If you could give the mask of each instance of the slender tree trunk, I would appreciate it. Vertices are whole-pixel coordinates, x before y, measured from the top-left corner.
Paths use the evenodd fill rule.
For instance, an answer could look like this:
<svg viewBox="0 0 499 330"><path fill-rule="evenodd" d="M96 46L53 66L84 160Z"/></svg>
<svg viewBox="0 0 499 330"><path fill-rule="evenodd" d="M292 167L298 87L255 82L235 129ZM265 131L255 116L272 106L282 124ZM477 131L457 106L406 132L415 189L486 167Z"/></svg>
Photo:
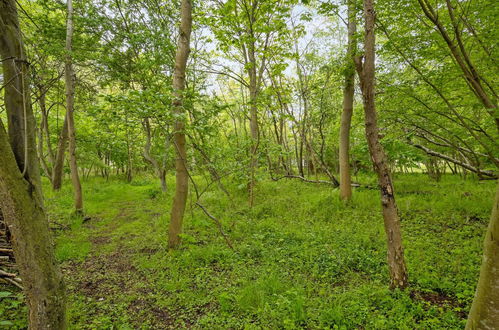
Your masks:
<svg viewBox="0 0 499 330"><path fill-rule="evenodd" d="M187 200L188 188L188 176L186 160L187 155L186 150L186 136L184 131L185 127L185 114L183 108L183 94L185 87L185 80L187 61L190 50L190 38L192 26L192 5L190 0L182 0L181 5L181 20L178 44L175 61L175 68L173 80L174 97L173 106L174 116L176 119L174 126L174 141L176 152L176 182L175 193L171 213L169 229L169 248L177 248L181 240L180 235L182 228L183 217Z"/></svg>
<svg viewBox="0 0 499 330"><path fill-rule="evenodd" d="M31 329L66 329L64 285L54 255L47 219L44 213L35 143L34 119L31 107L27 67L17 13L15 0L1 0L0 5L0 54L5 82L6 82L4 97L9 125L9 137L0 119L0 211L12 235L11 240L16 261L20 274L29 311L29 324Z"/></svg>
<svg viewBox="0 0 499 330"><path fill-rule="evenodd" d="M44 91L42 87L39 88L41 94L39 98L39 103L43 120L42 121L43 124L40 125L41 135L45 134L47 141L46 143L49 159L51 166L53 166L54 160L54 154L51 141L50 140L50 134L48 122L49 111L50 109L51 108L47 109L46 104L46 91L45 89Z"/></svg>
<svg viewBox="0 0 499 330"><path fill-rule="evenodd" d="M53 190L60 190L62 185L64 164L65 158L65 154L68 142L68 120L66 115L64 121L59 137L58 145L53 167L52 174L52 186Z"/></svg>
<svg viewBox="0 0 499 330"><path fill-rule="evenodd" d="M490 221L485 238L484 245L484 250L479 279L475 295L466 325L466 329L495 329L499 324L499 182L498 182L495 199L492 210Z"/></svg>
<svg viewBox="0 0 499 330"><path fill-rule="evenodd" d="M166 174L166 170L162 169L159 174L159 177L161 185L161 189L164 193L165 192L167 191Z"/></svg>
<svg viewBox="0 0 499 330"><path fill-rule="evenodd" d="M38 100L40 108L41 115L41 119L40 124L38 130L38 156L43 170L51 182L52 179L52 169L54 161L54 157L52 148L50 140L50 135L48 125L48 112L46 106L46 97L45 92L41 86L38 88L40 92L39 100ZM50 166L45 158L44 153L44 134L47 138L47 150Z"/></svg>
<svg viewBox="0 0 499 330"><path fill-rule="evenodd" d="M385 231L387 236L388 254L388 263L391 281L391 288L403 288L407 286L408 280L404 257L400 222L394 195L393 185L388 166L385 152L379 140L379 134L377 124L377 116L375 106L374 82L375 68L375 37L374 33L375 19L375 14L373 0L364 0L365 24L365 39L364 43L365 53L364 64L359 57L357 59L356 64L363 96L364 104L366 136L371 157L374 167L378 177L378 182L380 189Z"/></svg>
<svg viewBox="0 0 499 330"><path fill-rule="evenodd" d="M355 73L354 59L356 50L356 42L355 38L356 28L356 17L355 0L348 0L348 41L346 61L345 79L345 83L343 95L343 111L341 116L339 146L339 161L340 183L340 200L349 201L352 195L349 157L351 120L353 112Z"/></svg>
<svg viewBox="0 0 499 330"><path fill-rule="evenodd" d="M249 194L249 202L251 208L254 203L255 175L258 165L258 158L257 156L259 140L258 115L257 98L258 91L257 80L256 60L255 53L255 46L254 41L251 41L248 53L249 63L249 67L248 71L250 79L249 89L250 97L250 130L252 142L250 152L250 171Z"/></svg>
<svg viewBox="0 0 499 330"><path fill-rule="evenodd" d="M73 114L74 112L74 98L75 74L73 70L72 59L72 47L73 25L73 9L72 0L67 0L67 16L66 53L65 73L66 95L66 111L69 146L69 153L71 176L72 183L74 191L74 200L76 213L83 213L83 201L82 190L78 170L76 155L76 142L74 118Z"/></svg>
<svg viewBox="0 0 499 330"><path fill-rule="evenodd" d="M142 123L143 125L144 131L146 135L146 142L143 151L143 155L144 159L152 165L153 169L160 180L162 192L167 192L166 179L166 172L165 168L161 166L159 162L152 156L151 151L152 140L151 133L151 129L150 125L149 118L145 118Z"/></svg>

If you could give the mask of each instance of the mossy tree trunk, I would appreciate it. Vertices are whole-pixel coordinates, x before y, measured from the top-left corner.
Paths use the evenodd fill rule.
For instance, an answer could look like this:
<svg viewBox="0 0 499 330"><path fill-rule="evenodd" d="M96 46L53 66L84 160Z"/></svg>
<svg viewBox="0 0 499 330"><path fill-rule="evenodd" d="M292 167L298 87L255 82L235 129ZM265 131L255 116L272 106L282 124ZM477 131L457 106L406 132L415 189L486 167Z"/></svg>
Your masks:
<svg viewBox="0 0 499 330"><path fill-rule="evenodd" d="M0 181L0 208L11 235L11 242L13 246L14 254L22 281L29 311L29 324L31 329L66 329L65 303L65 290L63 280L54 256L53 246L45 213L34 194L33 187L23 176L19 169L9 144L3 124L0 122Z"/></svg>
<svg viewBox="0 0 499 330"><path fill-rule="evenodd" d="M4 99L8 124L8 138L17 163L25 179L30 182L36 198L43 206L43 199L41 189L41 184L35 140L35 121L30 100L29 69L29 64L26 59L17 13L14 0L0 0L0 56L2 60L4 88Z"/></svg>
<svg viewBox="0 0 499 330"><path fill-rule="evenodd" d="M43 207L38 166L36 154L34 121L29 94L29 79L15 2L14 0L0 0L0 52L6 86L4 95L9 127L9 135L5 130L3 123L0 119L0 209L11 234L11 241L16 261L22 281L29 311L29 324L31 329L66 329L66 323L64 283L56 262L46 216Z"/></svg>

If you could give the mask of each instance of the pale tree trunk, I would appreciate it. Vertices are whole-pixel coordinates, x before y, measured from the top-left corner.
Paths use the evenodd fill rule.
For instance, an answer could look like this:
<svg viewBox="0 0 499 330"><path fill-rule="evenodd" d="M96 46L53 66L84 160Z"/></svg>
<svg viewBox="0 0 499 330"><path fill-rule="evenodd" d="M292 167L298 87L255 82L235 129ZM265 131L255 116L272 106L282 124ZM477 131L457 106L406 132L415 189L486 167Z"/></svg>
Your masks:
<svg viewBox="0 0 499 330"><path fill-rule="evenodd" d="M66 93L66 111L69 146L69 159L72 183L74 191L74 204L76 213L83 213L83 201L82 190L78 170L76 155L76 142L74 116L74 98L75 74L73 69L71 52L72 52L73 20L73 9L72 0L67 0L67 22L66 45L65 77Z"/></svg>
<svg viewBox="0 0 499 330"><path fill-rule="evenodd" d="M29 324L31 329L66 329L64 284L55 259L47 220L43 208L39 171L36 158L34 121L29 94L29 86L27 68L15 1L11 0L1 0L0 5L0 56L2 60L4 79L6 83L4 98L9 124L9 137L0 119L0 210L11 234L11 241L15 258L23 283L23 287L29 311Z"/></svg>
<svg viewBox="0 0 499 330"><path fill-rule="evenodd" d="M402 241L401 227L394 195L393 185L388 166L385 152L380 142L377 124L377 116L375 106L374 82L375 68L375 37L374 33L375 17L373 0L364 0L365 24L365 37L364 46L365 50L364 63L357 57L356 64L363 96L365 117L365 126L368 145L373 165L378 177L378 183L380 188L382 209L385 231L387 236L388 254L388 263L390 274L391 283L390 288L403 288L407 286L408 280L404 257Z"/></svg>
<svg viewBox="0 0 499 330"><path fill-rule="evenodd" d="M466 325L466 329L495 329L499 324L499 182L498 182L495 199L489 225L486 234L484 244L484 250L479 279L475 295Z"/></svg>
<svg viewBox="0 0 499 330"><path fill-rule="evenodd" d="M187 199L188 189L188 176L186 160L187 155L186 150L186 136L184 131L185 127L185 114L183 108L183 94L185 87L185 79L187 62L190 49L190 38L192 26L192 5L190 0L182 0L181 5L181 20L178 44L175 61L175 68L173 80L174 98L173 105L173 109L175 121L174 128L174 142L176 153L176 159L175 163L176 171L176 182L175 193L171 213L169 228L169 240L168 244L170 248L176 248L180 244L183 218Z"/></svg>
<svg viewBox="0 0 499 330"><path fill-rule="evenodd" d="M352 195L351 180L349 158L351 120L353 112L355 73L354 57L356 52L356 42L355 38L356 28L356 17L355 0L348 0L348 42L346 59L345 84L343 94L343 111L341 116L339 146L339 162L340 184L340 199L344 201L349 201Z"/></svg>
<svg viewBox="0 0 499 330"><path fill-rule="evenodd" d="M59 136L58 145L53 167L52 174L52 186L53 190L60 190L62 184L65 154L68 142L68 125L67 120L68 122L67 116L65 116L64 122Z"/></svg>

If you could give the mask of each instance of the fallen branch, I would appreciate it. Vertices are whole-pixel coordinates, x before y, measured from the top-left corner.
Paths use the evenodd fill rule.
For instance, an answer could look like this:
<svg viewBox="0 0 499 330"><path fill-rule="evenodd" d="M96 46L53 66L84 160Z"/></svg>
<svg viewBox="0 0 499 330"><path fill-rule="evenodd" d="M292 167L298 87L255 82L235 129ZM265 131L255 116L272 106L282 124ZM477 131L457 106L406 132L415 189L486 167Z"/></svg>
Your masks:
<svg viewBox="0 0 499 330"><path fill-rule="evenodd" d="M22 284L21 286L22 280L14 273L9 273L2 270L0 270L0 280L2 280L5 282L9 283L18 287L18 288L23 289Z"/></svg>
<svg viewBox="0 0 499 330"><path fill-rule="evenodd" d="M430 149L422 145L414 143L408 139L409 144L419 149L424 151L427 155L434 156L446 160L464 168L468 170L477 174L487 176L496 179L498 175L492 171L482 170L471 165L455 159L443 154Z"/></svg>
<svg viewBox="0 0 499 330"><path fill-rule="evenodd" d="M13 285L17 287L22 290L23 290L23 286L14 279L12 278L4 278L0 277L0 281L1 280L5 282Z"/></svg>
<svg viewBox="0 0 499 330"><path fill-rule="evenodd" d="M18 276L14 273L9 273L2 270L0 270L0 277L5 278L5 277L14 278Z"/></svg>
<svg viewBox="0 0 499 330"><path fill-rule="evenodd" d="M293 178L301 180L308 183L323 184L331 185L332 186L336 187L336 186L333 182L322 180L310 180L304 177L295 175L286 175L276 178L270 178L274 181L278 181L284 178Z"/></svg>
<svg viewBox="0 0 499 330"><path fill-rule="evenodd" d="M278 181L284 178L293 178L301 180L308 183L321 184L325 184L330 185L336 188L338 186L333 182L322 180L310 180L301 176L293 175L285 175L277 178L272 177L270 178L274 181ZM360 184L361 183L351 183L351 186L356 188L377 189L377 188L372 186Z"/></svg>

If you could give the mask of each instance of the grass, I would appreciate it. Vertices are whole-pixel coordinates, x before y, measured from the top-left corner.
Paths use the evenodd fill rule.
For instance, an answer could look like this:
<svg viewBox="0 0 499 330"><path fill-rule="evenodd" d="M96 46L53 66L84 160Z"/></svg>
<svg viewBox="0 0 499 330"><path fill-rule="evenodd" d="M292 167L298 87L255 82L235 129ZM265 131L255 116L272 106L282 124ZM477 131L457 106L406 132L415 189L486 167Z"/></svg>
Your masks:
<svg viewBox="0 0 499 330"><path fill-rule="evenodd" d="M337 190L293 180L274 182L263 181L258 184L256 206L248 209L244 188L228 185L233 202L214 187L203 195L202 202L221 222L236 247L235 252L228 248L213 222L191 204L186 210L182 248L177 251L168 251L166 243L171 191L162 194L155 179L137 178L130 185L114 178L107 182L99 178L91 178L83 183L88 221L71 216L72 199L70 186L64 186L62 192L54 193L46 186L48 215L55 229L56 255L64 273L68 289L68 313L72 329L150 329L191 327L197 329L259 329L274 328L297 329L463 329L478 277L482 240L488 222L495 182L480 182L447 176L437 183L420 174L396 175L395 188L402 221L406 257L411 285L406 291L389 291L386 258L386 245L377 190L355 189L353 203L345 205L339 201ZM16 293L3 298L0 291L0 300L7 302L0 309L0 320L9 320L13 329L26 326L24 315L26 310ZM374 179L366 176L359 181L373 183ZM173 178L169 177L169 188L173 187Z"/></svg>

